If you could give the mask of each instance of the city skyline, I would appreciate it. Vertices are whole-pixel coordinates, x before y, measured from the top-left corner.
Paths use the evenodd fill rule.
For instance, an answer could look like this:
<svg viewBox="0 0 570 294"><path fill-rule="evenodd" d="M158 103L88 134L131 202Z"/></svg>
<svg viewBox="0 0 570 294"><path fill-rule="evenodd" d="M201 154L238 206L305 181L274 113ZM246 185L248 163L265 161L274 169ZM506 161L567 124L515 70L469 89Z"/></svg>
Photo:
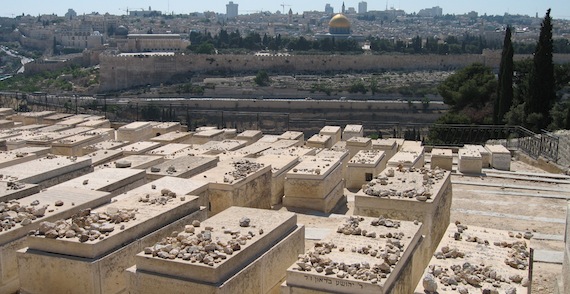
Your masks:
<svg viewBox="0 0 570 294"><path fill-rule="evenodd" d="M126 10L147 10L151 8L167 14L187 14L191 12L197 12L212 11L225 14L228 0L213 0L205 2L191 2L184 0L148 0L144 1L126 0L113 1L107 0L102 0L95 2L89 2L65 0L52 2L36 0L21 0L5 6L2 13L1 17L11 17L23 14L35 16L43 14L55 14L62 16L71 8L79 14L87 14L92 12L116 14L114 15L126 14ZM539 1L531 0L513 1L515 0L501 1L482 0L475 2L469 2L449 0L435 0L431 1L413 0L404 1L400 0L390 1L367 1L369 10L384 10L388 8L401 9L408 13L413 13L425 8L430 8L436 6L443 8L443 14L464 14L474 10L481 15L486 14L491 15L516 14L543 17L548 7L552 9L551 17L556 18L570 19L570 1L564 0ZM233 2L239 5L239 14L252 13L256 11L268 11L273 12L292 9L293 13L301 13L305 11L324 11L325 4L330 3L335 12L340 12L343 1L335 0L312 1L290 0L263 2L248 0L234 0ZM346 7L354 7L357 11L359 0L344 1Z"/></svg>

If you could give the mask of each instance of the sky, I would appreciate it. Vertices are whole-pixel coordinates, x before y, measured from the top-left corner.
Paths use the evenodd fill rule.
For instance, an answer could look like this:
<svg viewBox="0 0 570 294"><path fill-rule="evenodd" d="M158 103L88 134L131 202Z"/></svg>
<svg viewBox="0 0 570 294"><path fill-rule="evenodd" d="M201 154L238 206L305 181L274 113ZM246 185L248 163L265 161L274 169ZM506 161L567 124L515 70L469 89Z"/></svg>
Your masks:
<svg viewBox="0 0 570 294"><path fill-rule="evenodd" d="M70 7L79 14L95 12L120 15L125 13L125 10L148 10L149 5L154 10L159 10L164 13L171 12L178 14L186 14L190 12L197 12L212 11L224 13L228 0L210 0L206 1L188 0L97 0L93 1L63 0L18 0L14 1L0 0L5 3L0 11L0 17L11 17L15 15L28 14L32 15L47 14L56 14L61 16L65 14ZM570 19L570 0L478 0L474 1L462 0L368 0L368 10L385 10L386 6L404 10L407 13L417 12L421 9L437 6L442 7L444 14L462 14L472 11L487 15L519 14L535 16L537 12L539 17L544 17L547 9L552 8L551 17L556 18ZM248 13L261 10L275 12L283 8L280 4L286 4L285 8L286 12L291 8L295 14L313 10L324 11L325 3L330 3L334 8L336 13L342 7L342 0L289 0L271 1L249 0L232 0L239 5L239 14ZM362 0L346 0L344 6L358 8L358 3Z"/></svg>

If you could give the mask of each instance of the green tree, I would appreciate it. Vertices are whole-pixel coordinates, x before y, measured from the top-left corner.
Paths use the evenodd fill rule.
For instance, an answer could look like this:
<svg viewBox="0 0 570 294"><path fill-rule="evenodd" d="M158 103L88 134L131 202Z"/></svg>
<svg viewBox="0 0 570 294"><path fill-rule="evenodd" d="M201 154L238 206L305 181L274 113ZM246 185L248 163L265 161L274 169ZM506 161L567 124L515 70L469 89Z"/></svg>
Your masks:
<svg viewBox="0 0 570 294"><path fill-rule="evenodd" d="M271 81L266 71L262 70L260 70L254 79L254 81L257 85L261 86L265 86L269 85Z"/></svg>
<svg viewBox="0 0 570 294"><path fill-rule="evenodd" d="M215 54L215 50L214 45L208 42L206 42L201 44L196 48L195 53L200 54Z"/></svg>
<svg viewBox="0 0 570 294"><path fill-rule="evenodd" d="M536 131L546 128L551 121L550 115L550 110L556 101L557 97L555 91L554 67L553 62L553 51L552 28L550 13L551 9L548 9L545 17L541 25L541 29L538 42L535 51L533 61L533 68L529 82L529 95L527 98L525 109L525 115L529 118L533 118L532 122L529 122L527 126L532 128Z"/></svg>
<svg viewBox="0 0 570 294"><path fill-rule="evenodd" d="M483 108L488 102L492 100L494 92L496 91L496 83L495 76L490 68L480 63L473 63L450 76L438 86L438 92L443 98L444 103L450 106L452 110L458 112L468 107L479 108Z"/></svg>
<svg viewBox="0 0 570 294"><path fill-rule="evenodd" d="M509 25L506 30L505 35L498 78L497 96L495 102L493 120L495 124L499 124L503 122L505 113L509 111L513 102L513 69L514 71L513 58L514 52L511 37L511 29Z"/></svg>

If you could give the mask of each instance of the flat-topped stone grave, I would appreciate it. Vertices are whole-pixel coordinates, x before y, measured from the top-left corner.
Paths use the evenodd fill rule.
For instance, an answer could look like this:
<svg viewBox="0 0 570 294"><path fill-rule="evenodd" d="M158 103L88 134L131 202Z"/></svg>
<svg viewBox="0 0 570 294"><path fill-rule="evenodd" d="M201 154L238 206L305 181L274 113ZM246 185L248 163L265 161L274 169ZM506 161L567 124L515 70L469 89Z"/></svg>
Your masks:
<svg viewBox="0 0 570 294"><path fill-rule="evenodd" d="M335 144L337 143L335 142L341 141L342 135L342 130L340 126L324 126L319 132L320 135L327 135L331 137L332 143L331 141L331 146Z"/></svg>
<svg viewBox="0 0 570 294"><path fill-rule="evenodd" d="M195 147L204 151L210 154L218 154L227 151L232 151L237 150L247 145L247 141L241 140L226 139L221 141L210 141L201 145Z"/></svg>
<svg viewBox="0 0 570 294"><path fill-rule="evenodd" d="M191 140L191 144L204 144L211 141L220 141L224 140L224 134L225 134L224 130L212 129L208 130L198 131L192 136Z"/></svg>
<svg viewBox="0 0 570 294"><path fill-rule="evenodd" d="M236 150L228 153L235 155L235 156L250 157L254 158L260 156L263 151L270 149L273 143L263 142L258 141L250 145Z"/></svg>
<svg viewBox="0 0 570 294"><path fill-rule="evenodd" d="M145 171L136 169L99 169L93 172L67 181L50 188L51 189L62 187L68 187L80 190L91 190L107 192L111 193L112 197L116 195L140 186L145 183Z"/></svg>
<svg viewBox="0 0 570 294"><path fill-rule="evenodd" d="M166 176L185 178L189 178L193 176L206 171L217 166L218 158L194 156L185 156L183 157L179 157L174 160L167 160L161 163L146 169L146 177L150 180L154 180Z"/></svg>
<svg viewBox="0 0 570 294"><path fill-rule="evenodd" d="M22 152L17 149L9 151L0 151L0 168L3 168L11 166L17 164L33 160L38 158L39 156L33 153L23 152Z"/></svg>
<svg viewBox="0 0 570 294"><path fill-rule="evenodd" d="M127 281L123 270L135 264L135 255L144 248L167 236L170 232L205 218L204 210L200 210L197 196L178 195L164 189L157 193L150 195L146 199L158 199L157 202L143 202L138 198L125 198L96 209L85 209L74 215L69 219L62 219L42 226L56 228L47 231L41 227L32 235L28 237L28 247L18 251L18 258L22 289L27 293L68 293L77 291L83 293L120 293L126 289Z"/></svg>
<svg viewBox="0 0 570 294"><path fill-rule="evenodd" d="M250 145L258 141L263 135L262 131L256 130L247 130L237 135L236 138L238 140L246 141L246 145Z"/></svg>
<svg viewBox="0 0 570 294"><path fill-rule="evenodd" d="M152 129L153 137L161 136L162 135L167 133L176 132L181 130L181 124L178 122L153 122L152 125Z"/></svg>
<svg viewBox="0 0 570 294"><path fill-rule="evenodd" d="M62 131L47 133L49 132L40 132L35 135L25 139L26 145L29 146L50 146L53 142L73 136L89 132L95 130L91 128L81 127L74 127L76 128L67 129Z"/></svg>
<svg viewBox="0 0 570 294"><path fill-rule="evenodd" d="M148 141L138 141L125 146L121 147L117 149L123 151L123 154L128 155L140 155L148 152L161 146L161 144L159 143Z"/></svg>
<svg viewBox="0 0 570 294"><path fill-rule="evenodd" d="M111 166L108 163L112 161L115 161L119 159L123 156L123 152L119 150L98 150L94 151L87 154L84 156L91 158L92 162L92 166L96 167L102 165L107 164L107 166Z"/></svg>
<svg viewBox="0 0 570 294"><path fill-rule="evenodd" d="M5 209L4 213L12 214L17 214L14 209L19 210L20 217L13 218L12 221L2 223L2 230L0 234L0 290L4 293L14 293L18 291L20 286L16 251L27 246L26 237L31 230L37 229L43 221L55 221L56 219L69 217L80 210L89 207L96 207L108 202L111 198L110 194L105 192L79 190L68 188L60 188L43 191L18 200L13 200L6 203L8 211Z"/></svg>
<svg viewBox="0 0 570 294"><path fill-rule="evenodd" d="M510 171L511 157L511 153L507 148L502 145L492 145L488 144L484 147L489 151L491 158L491 167L495 169L502 170Z"/></svg>
<svg viewBox="0 0 570 294"><path fill-rule="evenodd" d="M51 142L52 149L52 153L57 155L72 156L82 156L84 147L97 143L107 139L105 136L98 132L96 133L89 132L80 134L68 137L58 140Z"/></svg>
<svg viewBox="0 0 570 294"><path fill-rule="evenodd" d="M482 168L482 158L480 152L475 148L469 147L465 147L458 150L458 171L462 173L471 174L481 174Z"/></svg>
<svg viewBox="0 0 570 294"><path fill-rule="evenodd" d="M214 126L200 126L202 127L197 127L195 131L198 132L206 131L211 130L218 130L218 128Z"/></svg>
<svg viewBox="0 0 570 294"><path fill-rule="evenodd" d="M235 139L237 135L237 129L229 128L223 128L225 129L221 129L224 131L223 138L226 139Z"/></svg>
<svg viewBox="0 0 570 294"><path fill-rule="evenodd" d="M165 161L164 156L150 155L132 155L121 158L115 161L111 162L110 167L120 168L144 169L145 169L150 167L161 163Z"/></svg>
<svg viewBox="0 0 570 294"><path fill-rule="evenodd" d="M118 128L116 133L118 141L123 141L134 142L143 141L154 137L154 134L152 132L152 123L148 122L134 122L129 124L128 124Z"/></svg>
<svg viewBox="0 0 570 294"><path fill-rule="evenodd" d="M86 119L84 118L73 117L69 117L56 123L56 125L60 125L67 126L75 127L80 124L86 121Z"/></svg>
<svg viewBox="0 0 570 294"><path fill-rule="evenodd" d="M16 181L0 181L0 202L6 202L10 200L18 199L22 198L38 193L40 189L39 185L33 184L24 183Z"/></svg>
<svg viewBox="0 0 570 294"><path fill-rule="evenodd" d="M0 108L0 117L2 117L4 119L9 116L11 116L15 114L16 112L15 113L14 109L7 107L4 107Z"/></svg>
<svg viewBox="0 0 570 294"><path fill-rule="evenodd" d="M101 128L109 128L111 127L111 123L110 120L106 119L89 119L79 124L76 126L81 127Z"/></svg>
<svg viewBox="0 0 570 294"><path fill-rule="evenodd" d="M271 172L272 176L271 185L271 206L276 205L281 203L284 195L284 190L285 180L287 173L296 166L299 162L299 157L295 156L283 155L264 155L262 156L256 157L256 162L263 163L264 165L271 166Z"/></svg>
<svg viewBox="0 0 570 294"><path fill-rule="evenodd" d="M0 119L0 129L8 129L14 127L14 122L10 120L6 120L2 119L1 121Z"/></svg>
<svg viewBox="0 0 570 294"><path fill-rule="evenodd" d="M282 139L272 144L272 149L286 149L294 147L303 147L303 145L300 145L298 140L294 140Z"/></svg>
<svg viewBox="0 0 570 294"><path fill-rule="evenodd" d="M73 116L73 114L63 113L57 113L53 114L43 118L43 123L51 125L53 125L68 118Z"/></svg>
<svg viewBox="0 0 570 294"><path fill-rule="evenodd" d="M14 149L13 151L25 154L26 153L34 154L38 157L43 157L51 153L51 147L21 147L23 148Z"/></svg>
<svg viewBox="0 0 570 294"><path fill-rule="evenodd" d="M304 134L303 132L293 131L287 131L285 132L279 136L279 140L293 140L298 141L298 145L296 146L303 146L304 144Z"/></svg>
<svg viewBox="0 0 570 294"><path fill-rule="evenodd" d="M270 143L268 144L274 143L280 140L280 136L278 135L264 135L256 142L255 143L261 142L259 143Z"/></svg>
<svg viewBox="0 0 570 294"><path fill-rule="evenodd" d="M389 159L387 163L387 167L396 168L400 166L407 168L421 168L423 165L423 154L416 152L403 151L399 151L393 156Z"/></svg>
<svg viewBox="0 0 570 294"><path fill-rule="evenodd" d="M417 254L427 263L435 250L449 224L452 199L452 189L450 172L439 169L400 169L386 168L378 177L366 184L355 194L354 209L354 214L375 217L381 216L401 220L422 222L424 226L422 232L425 236L424 246L419 249Z"/></svg>
<svg viewBox="0 0 570 294"><path fill-rule="evenodd" d="M18 132L29 131L35 131L37 130L49 126L46 124L37 123L39 124L34 124L15 126L16 127L12 128L12 131Z"/></svg>
<svg viewBox="0 0 570 294"><path fill-rule="evenodd" d="M42 124L43 122L43 118L47 117L56 113L57 112L51 111L40 111L38 112L32 112L20 113L16 114L13 118L14 121L19 121L23 123L25 125L38 124Z"/></svg>
<svg viewBox="0 0 570 294"><path fill-rule="evenodd" d="M445 170L452 171L453 165L453 154L451 149L446 149L434 148L431 152L431 159L430 166L432 169L438 167Z"/></svg>
<svg viewBox="0 0 570 294"><path fill-rule="evenodd" d="M446 293L529 293L530 289L529 277L530 250L527 239L521 238L516 238L512 232L510 237L509 232L486 228L459 224L450 224L443 238L415 290L416 294L425 293L425 290L436 291L441 294Z"/></svg>
<svg viewBox="0 0 570 294"><path fill-rule="evenodd" d="M91 151L100 150L115 150L125 146L129 145L129 142L125 141L109 140L104 140L106 141L99 142L88 146L84 148L86 153Z"/></svg>
<svg viewBox="0 0 570 294"><path fill-rule="evenodd" d="M249 207L270 209L271 187L270 183L272 178L271 167L262 163L258 163L255 159L237 159L228 161L219 162L217 167L208 170L191 178L196 180L207 181L209 184L209 215L214 215L232 206Z"/></svg>
<svg viewBox="0 0 570 294"><path fill-rule="evenodd" d="M54 132L58 132L71 129L73 128L72 126L62 125L57 125L53 124L55 125L49 125L36 130L38 132L44 132L49 133Z"/></svg>
<svg viewBox="0 0 570 294"><path fill-rule="evenodd" d="M480 154L482 158L482 166L483 168L487 168L491 167L491 154L484 146L480 145L471 145L467 144L463 146L466 148L476 149Z"/></svg>
<svg viewBox="0 0 570 294"><path fill-rule="evenodd" d="M331 148L334 144L332 137L328 135L316 134L315 134L306 141L305 145L306 147L317 148Z"/></svg>
<svg viewBox="0 0 570 294"><path fill-rule="evenodd" d="M383 151L379 150L361 150L353 156L347 165L346 180L346 187L350 189L358 189L362 188L362 185L370 181L377 175L386 168L386 159Z"/></svg>
<svg viewBox="0 0 570 294"><path fill-rule="evenodd" d="M200 206L207 206L208 186L208 181L197 179L188 179L166 176L147 183L139 187L129 190L122 194L116 196L113 200L120 200L125 198L141 199L142 203L147 201L156 202L157 198L147 198L147 195L160 195L163 188L166 189L178 195L191 195L200 197L199 202Z"/></svg>
<svg viewBox="0 0 570 294"><path fill-rule="evenodd" d="M67 157L51 155L0 169L0 173L3 180L24 182L23 183L37 184L42 188L46 188L82 175L92 171L91 163L91 159L86 157Z"/></svg>
<svg viewBox="0 0 570 294"><path fill-rule="evenodd" d="M355 137L363 137L364 135L364 129L362 125L346 125L342 133L342 139L343 141L347 141L352 138Z"/></svg>
<svg viewBox="0 0 570 294"><path fill-rule="evenodd" d="M286 174L284 190L283 206L288 207L305 208L329 213L343 199L344 193L344 181L342 177L341 160L338 158L315 157L307 156L295 167Z"/></svg>
<svg viewBox="0 0 570 294"><path fill-rule="evenodd" d="M326 236L323 240L316 242L314 247L299 257L297 261L287 269L286 283L283 284L281 293L396 293L407 294L412 293L420 277L413 277L412 272L417 268L423 270L427 263L423 263L417 259L416 253L422 242L421 229L421 223L380 218L354 216L343 218L337 230Z"/></svg>
<svg viewBox="0 0 570 294"><path fill-rule="evenodd" d="M346 140L346 148L349 152L350 159L351 158L357 153L361 150L366 150L371 149L371 145L372 141L371 139L366 137L353 136L349 138L351 139Z"/></svg>
<svg viewBox="0 0 570 294"><path fill-rule="evenodd" d="M297 147L279 148L275 148L273 145L272 147L260 153L263 155L267 155L271 154L278 155L288 155L301 157L302 156L312 156L316 155L318 149L306 147ZM276 144L280 142L282 142L285 140L281 140L275 143Z"/></svg>
<svg viewBox="0 0 570 294"><path fill-rule="evenodd" d="M347 165L350 159L350 155L348 151L344 149L332 150L333 149L329 150L323 149L325 150L319 150L317 154L314 156L327 159L339 160L341 163L342 174L342 178L345 179L347 178Z"/></svg>
<svg viewBox="0 0 570 294"><path fill-rule="evenodd" d="M170 144L163 145L159 147L146 152L146 154L151 155L169 156L177 153L189 147L190 145L191 144L173 143L168 143Z"/></svg>
<svg viewBox="0 0 570 294"><path fill-rule="evenodd" d="M416 167L423 167L424 163L425 163L424 158L425 149L421 141L410 141L406 140L400 145L399 150L401 152L405 152L414 153L418 155L418 162Z"/></svg>
<svg viewBox="0 0 570 294"><path fill-rule="evenodd" d="M150 139L150 141L159 143L163 144L178 143L189 143L193 133L189 132L173 131L175 132L171 132L165 133L161 135Z"/></svg>
<svg viewBox="0 0 570 294"><path fill-rule="evenodd" d="M275 293L284 277L288 265L295 261L298 255L304 251L304 227L298 224L295 213L238 207L231 207L221 213L206 220L194 227L190 226L176 236L164 239L136 255L136 266L126 270L130 280L128 292L133 293L155 293L159 292L176 293L184 293L190 289L197 293ZM172 256L161 250L165 246L170 246L183 253ZM200 243L204 249L194 248L188 244ZM203 258L204 252L213 252L209 257ZM184 240L178 243L177 239Z"/></svg>

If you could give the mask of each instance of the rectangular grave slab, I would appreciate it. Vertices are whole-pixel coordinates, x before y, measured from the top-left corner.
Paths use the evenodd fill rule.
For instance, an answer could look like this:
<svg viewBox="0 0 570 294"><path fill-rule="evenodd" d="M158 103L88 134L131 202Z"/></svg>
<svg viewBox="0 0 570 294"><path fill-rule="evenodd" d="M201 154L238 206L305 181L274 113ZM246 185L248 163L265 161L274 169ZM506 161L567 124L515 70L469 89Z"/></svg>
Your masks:
<svg viewBox="0 0 570 294"><path fill-rule="evenodd" d="M388 219L380 219L368 217L347 217L342 220L337 231L331 233L302 256L292 265L287 270L286 282L281 289L281 293L398 293L407 294L412 293L417 280L412 275L414 268L424 268L427 264L416 259L416 253L422 242L421 223L415 224L408 221L396 221ZM351 265L359 265L362 270L352 272ZM353 234L354 230L366 231L365 234ZM356 273L368 274L368 279L364 279ZM378 258L384 254L388 257L386 259ZM397 254L389 253L396 250L401 253Z"/></svg>
<svg viewBox="0 0 570 294"><path fill-rule="evenodd" d="M153 293L159 290L171 293L182 293L190 289L203 293L274 293L284 277L286 268L304 250L304 226L296 224L296 217L293 213L232 207L225 211L205 221L196 229L211 228L211 237L226 243L233 238L230 232L236 236L246 234L251 230L253 236L241 245L241 248L212 266L197 262L193 263L182 259L164 259L140 252L137 256L137 266L126 271L131 281L129 291L140 293ZM240 218L249 217L251 227L240 227Z"/></svg>
<svg viewBox="0 0 570 294"><path fill-rule="evenodd" d="M433 168L438 167L445 170L452 171L453 161L453 155L452 150L448 149L443 149L433 148L431 154L431 160L430 167Z"/></svg>
<svg viewBox="0 0 570 294"><path fill-rule="evenodd" d="M110 128L111 126L111 124L109 120L107 119L102 119L100 120L88 120L81 123L76 126L81 127L100 128Z"/></svg>
<svg viewBox="0 0 570 294"><path fill-rule="evenodd" d="M468 144L464 145L465 148L469 148L478 150L482 158L482 166L483 168L487 168L491 167L491 155L490 153L484 146L480 145L469 145Z"/></svg>
<svg viewBox="0 0 570 294"><path fill-rule="evenodd" d="M279 155L265 155L256 157L256 161L267 165L271 166L272 179L271 182L271 205L276 205L282 202L282 199L284 195L284 190L285 180L287 173L296 166L299 162L299 158L295 156Z"/></svg>
<svg viewBox="0 0 570 294"><path fill-rule="evenodd" d="M320 135L327 135L331 137L332 143L331 141L331 146L335 144L339 141L341 141L342 134L342 130L340 126L324 126L319 132Z"/></svg>
<svg viewBox="0 0 570 294"><path fill-rule="evenodd" d="M371 149L371 144L372 140L370 138L353 136L354 137L352 137L346 141L346 148L349 152L349 155L351 159L358 151Z"/></svg>
<svg viewBox="0 0 570 294"><path fill-rule="evenodd" d="M375 175L377 175L386 168L386 159L383 151L379 150L361 150L348 162L347 167L346 187L350 189L360 189L364 183L371 181Z"/></svg>
<svg viewBox="0 0 570 294"><path fill-rule="evenodd" d="M204 144L210 141L220 141L224 140L224 134L225 134L223 130L212 129L212 130L197 131L191 139L191 143L194 144Z"/></svg>
<svg viewBox="0 0 570 294"><path fill-rule="evenodd" d="M24 148L15 149L16 152L24 153L28 153L35 154L39 159L39 157L43 157L51 153L51 147L22 147Z"/></svg>
<svg viewBox="0 0 570 294"><path fill-rule="evenodd" d="M494 169L510 171L511 157L511 153L507 148L502 145L486 145L485 147L491 154L491 165Z"/></svg>
<svg viewBox="0 0 570 294"><path fill-rule="evenodd" d="M51 125L53 125L68 118L73 116L73 114L61 113L56 113L54 114L43 118L43 123Z"/></svg>
<svg viewBox="0 0 570 294"><path fill-rule="evenodd" d="M149 151L145 153L149 155L169 156L177 153L189 147L190 146L189 144L175 143L170 143L165 145L164 145Z"/></svg>
<svg viewBox="0 0 570 294"><path fill-rule="evenodd" d="M246 146L247 141L243 140L231 140L227 140L217 141L210 141L199 146L197 146L198 149L203 150L207 152L212 154L216 154L221 153L227 151L232 151L237 150Z"/></svg>
<svg viewBox="0 0 570 294"><path fill-rule="evenodd" d="M161 144L159 143L147 141L138 141L125 146L121 147L117 149L123 151L123 154L128 155L141 155L146 153L161 146Z"/></svg>
<svg viewBox="0 0 570 294"><path fill-rule="evenodd" d="M396 168L400 166L407 168L421 168L423 165L423 153L414 152L406 151L398 151L392 158L387 161L387 167Z"/></svg>
<svg viewBox="0 0 570 294"><path fill-rule="evenodd" d="M285 197L312 198L324 199L336 185L342 181L342 171L339 159L313 157L307 156L295 168L287 172L285 183Z"/></svg>
<svg viewBox="0 0 570 294"><path fill-rule="evenodd" d="M510 237L507 231L478 227L470 225L459 234L459 241L454 238L458 230L456 224L450 224L434 255L430 261L415 289L415 294L424 293L423 279L428 273L435 277L431 279L437 284L437 293L457 293L460 287L471 293L478 293L485 289L501 289L500 293L506 291L510 288L514 288L516 293L527 293L530 289L522 285L521 281L514 282L509 278L517 276L528 281L530 277L528 268L530 251L529 241L521 238ZM454 276L456 290L444 285L446 279L444 274L434 275L434 270L444 272L449 276L455 272L450 268L459 266L459 270ZM475 276L484 275L487 279L471 279L467 280L462 277L468 277L465 272L469 272ZM514 268L506 263L507 260L515 266L519 264L524 265L521 269ZM516 254L520 259L516 262L510 255ZM496 288L493 284L501 286ZM502 282L500 277L504 278Z"/></svg>
<svg viewBox="0 0 570 294"><path fill-rule="evenodd" d="M246 141L246 145L250 145L258 141L263 135L264 134L260 131L256 130L247 130L237 135L236 138L238 140Z"/></svg>
<svg viewBox="0 0 570 294"><path fill-rule="evenodd" d="M38 158L38 156L37 155L33 153L21 152L16 149L17 150L5 151L1 151L0 154L0 168L3 168L11 166L17 164L33 160Z"/></svg>
<svg viewBox="0 0 570 294"><path fill-rule="evenodd" d="M347 165L350 159L350 155L348 151L344 149L340 149L338 150L330 148L332 149L330 150L319 150L317 154L314 156L321 158L337 160L340 160L341 164L342 174L343 179L347 179Z"/></svg>
<svg viewBox="0 0 570 294"><path fill-rule="evenodd" d="M482 159L481 155L477 149L473 148L461 148L458 153L458 171L462 173L471 174L481 174L482 168Z"/></svg>
<svg viewBox="0 0 570 294"><path fill-rule="evenodd" d="M388 168L378 176L378 178L363 186L363 189L355 193L354 211L355 215L371 216L376 217L381 216L401 220L422 222L424 226L422 232L425 236L424 246L419 249L418 253L427 263L441 239L449 223L452 198L452 189L450 172L438 169L434 170L395 170Z"/></svg>
<svg viewBox="0 0 570 294"><path fill-rule="evenodd" d="M334 186L328 194L321 198L303 197L298 197L290 196L286 194L283 198L283 206L289 208L297 208L308 209L318 211L325 213L329 213L338 206L346 203L346 199L344 196L344 190L345 184L343 179L339 183Z"/></svg>
<svg viewBox="0 0 570 294"><path fill-rule="evenodd" d="M150 167L161 163L165 161L165 158L161 156L151 155L130 155L112 162L108 165L112 166L110 167L119 168L145 169Z"/></svg>
<svg viewBox="0 0 570 294"><path fill-rule="evenodd" d="M185 225L189 225L195 220L203 220L207 217L203 207L200 211L189 212L182 218L147 234L139 236L130 243L124 243L115 250L97 258L85 258L61 254L52 253L25 248L18 251L18 258L21 281L21 290L26 293L73 293L77 292L86 293L122 293L126 290L128 281L124 273L125 269L135 264L136 253L141 251L145 247L155 243L175 230L183 230ZM129 234L127 227L120 234ZM54 270L45 270L49 268Z"/></svg>
<svg viewBox="0 0 570 294"><path fill-rule="evenodd" d="M193 156L186 156L180 157L174 160L167 160L161 163L146 169L146 175L149 180L154 180L166 176L185 178L189 178L193 176L206 171L217 166L218 160L217 158Z"/></svg>
<svg viewBox="0 0 570 294"><path fill-rule="evenodd" d="M134 142L143 141L155 137L152 133L152 124L149 122L134 122L129 124L128 124L117 129L117 140L122 141Z"/></svg>
<svg viewBox="0 0 570 294"><path fill-rule="evenodd" d="M85 147L86 152L97 150L116 150L127 145L129 145L129 142L125 141L110 140L107 140Z"/></svg>
<svg viewBox="0 0 570 294"><path fill-rule="evenodd" d="M8 129L14 127L14 122L10 120L0 120L0 129Z"/></svg>
<svg viewBox="0 0 570 294"><path fill-rule="evenodd" d="M152 132L153 136L153 137L160 136L160 135L172 132L176 132L181 130L181 126L179 122L165 122L155 123L153 122Z"/></svg>
<svg viewBox="0 0 570 294"><path fill-rule="evenodd" d="M31 184L23 183L15 181L0 181L0 202L7 202L11 200L23 198L37 193L40 191L40 187L35 184Z"/></svg>
<svg viewBox="0 0 570 294"><path fill-rule="evenodd" d="M346 125L344 130L343 131L342 136L342 140L347 141L352 138L355 137L363 137L364 135L363 130L364 132L363 126L361 125Z"/></svg>
<svg viewBox="0 0 570 294"><path fill-rule="evenodd" d="M235 138L237 135L237 131L238 130L229 128L225 128L221 130L225 131L224 132L223 137L223 139L235 139Z"/></svg>
<svg viewBox="0 0 570 294"><path fill-rule="evenodd" d="M109 202L112 196L109 193L97 191L89 191L66 188L59 188L44 191L28 196L17 201L21 207L31 207L32 203L40 203L36 207L41 208L45 205L49 205L45 212L45 215L34 220L29 224L25 226L18 224L10 229L4 229L0 234L0 275L1 273L0 289L6 289L8 293L12 293L14 289L18 290L19 284L18 264L17 262L16 251L27 246L26 236L30 230L36 230L42 221L54 221L61 218L67 218L82 209L99 206ZM61 201L61 206L55 206L56 201Z"/></svg>
<svg viewBox="0 0 570 294"><path fill-rule="evenodd" d="M91 190L107 192L111 193L113 196L125 192L142 185L145 181L145 171L136 169L100 169L90 173L67 181L59 184L51 188L68 187L80 190Z"/></svg>
<svg viewBox="0 0 570 294"><path fill-rule="evenodd" d="M78 135L72 136L52 142L52 153L57 155L72 156L83 156L83 148L89 145L105 140L106 138L100 134L80 134Z"/></svg>
<svg viewBox="0 0 570 294"><path fill-rule="evenodd" d="M304 145L304 134L303 132L293 131L287 131L285 132L279 136L279 140L293 140L298 141L298 146L300 146Z"/></svg>
<svg viewBox="0 0 570 294"><path fill-rule="evenodd" d="M82 175L92 171L91 163L91 159L86 157L74 157L49 156L41 158L0 169L0 172L5 180L13 180L33 184L38 184L42 188L49 187L59 183Z"/></svg>
<svg viewBox="0 0 570 294"><path fill-rule="evenodd" d="M161 135L150 139L150 141L155 142L162 143L160 144L179 143L189 143L190 140L193 134L194 133L187 132L173 131L175 132L171 132L165 133Z"/></svg>
<svg viewBox="0 0 570 294"><path fill-rule="evenodd" d="M271 171L271 167L255 161L255 159L236 159L238 160L225 161L218 163L218 166L195 176L190 179L209 182L209 201L207 206L209 207L209 215L214 215L232 206L249 207L270 209L271 187L270 183L272 178Z"/></svg>
<svg viewBox="0 0 570 294"><path fill-rule="evenodd" d="M306 146L312 148L330 148L334 145L332 137L328 135L316 134L309 138L306 143Z"/></svg>
<svg viewBox="0 0 570 294"><path fill-rule="evenodd" d="M75 127L80 124L86 121L86 119L82 118L71 117L66 119L65 119L56 123L58 125L68 126Z"/></svg>
<svg viewBox="0 0 570 294"><path fill-rule="evenodd" d="M118 150L96 150L98 151L91 152L85 155L87 157L91 158L92 162L92 166L96 167L102 165L107 164L109 167L110 165L106 163L108 163L112 161L115 161L121 158L123 155L122 151Z"/></svg>

